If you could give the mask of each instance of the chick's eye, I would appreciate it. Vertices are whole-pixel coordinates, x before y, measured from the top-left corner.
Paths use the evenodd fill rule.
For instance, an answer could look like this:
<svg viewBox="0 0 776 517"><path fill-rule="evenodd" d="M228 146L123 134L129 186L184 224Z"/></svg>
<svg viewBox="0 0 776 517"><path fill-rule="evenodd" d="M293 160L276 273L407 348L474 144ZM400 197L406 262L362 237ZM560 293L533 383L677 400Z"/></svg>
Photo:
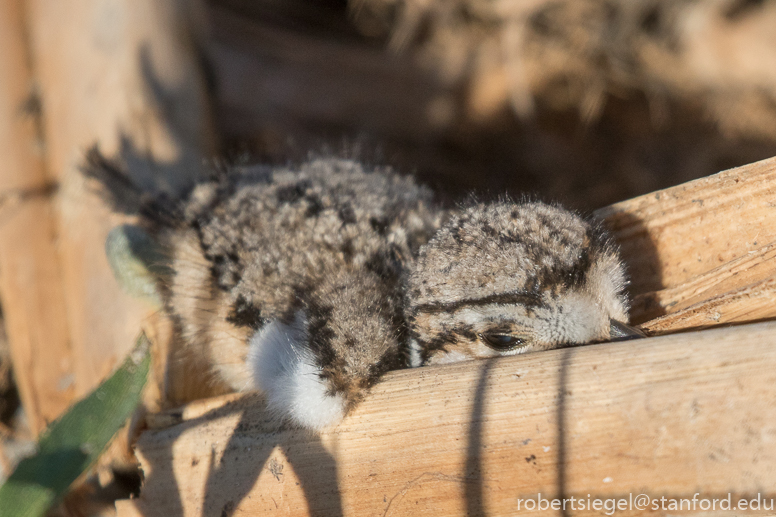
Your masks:
<svg viewBox="0 0 776 517"><path fill-rule="evenodd" d="M525 343L524 339L519 338L515 336L507 334L486 333L484 334L479 334L480 339L488 346L499 351L507 351L512 350L521 346Z"/></svg>

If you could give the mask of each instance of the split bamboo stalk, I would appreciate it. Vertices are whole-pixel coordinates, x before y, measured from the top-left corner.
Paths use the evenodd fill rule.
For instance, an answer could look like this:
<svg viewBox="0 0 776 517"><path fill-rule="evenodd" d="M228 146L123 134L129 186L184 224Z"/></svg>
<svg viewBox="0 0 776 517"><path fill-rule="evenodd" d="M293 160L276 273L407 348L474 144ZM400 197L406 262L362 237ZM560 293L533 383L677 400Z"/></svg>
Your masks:
<svg viewBox="0 0 776 517"><path fill-rule="evenodd" d="M180 422L172 427L145 432L136 446L146 481L139 499L118 503L119 516L284 515L515 515L519 498L558 497L628 498L628 494L690 498L697 492L703 497L775 497L776 378L776 322L553 351L536 354L389 373L342 424L317 436L273 423L256 397L228 398L212 406L167 415ZM668 511L621 511L617 515L668 515ZM572 512L576 515L599 514L595 512Z"/></svg>

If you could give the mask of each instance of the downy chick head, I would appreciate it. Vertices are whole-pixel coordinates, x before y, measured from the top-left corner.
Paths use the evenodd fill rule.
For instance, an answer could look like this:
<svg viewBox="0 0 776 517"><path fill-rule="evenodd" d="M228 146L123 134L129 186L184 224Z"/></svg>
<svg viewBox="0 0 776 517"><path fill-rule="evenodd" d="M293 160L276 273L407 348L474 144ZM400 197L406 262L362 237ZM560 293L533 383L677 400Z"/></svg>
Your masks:
<svg viewBox="0 0 776 517"><path fill-rule="evenodd" d="M413 364L439 364L468 359L510 355L606 340L628 332L628 301L624 292L626 276L616 248L601 228L564 209L537 202L525 203L500 202L470 207L451 219L421 251L409 275L407 309L413 337Z"/></svg>

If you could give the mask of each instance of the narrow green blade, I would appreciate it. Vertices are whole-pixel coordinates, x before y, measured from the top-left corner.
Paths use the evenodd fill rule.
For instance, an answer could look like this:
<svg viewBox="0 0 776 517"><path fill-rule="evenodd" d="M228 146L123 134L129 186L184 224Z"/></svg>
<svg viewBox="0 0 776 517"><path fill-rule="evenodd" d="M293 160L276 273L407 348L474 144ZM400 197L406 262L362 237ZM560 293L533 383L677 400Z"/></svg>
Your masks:
<svg viewBox="0 0 776 517"><path fill-rule="evenodd" d="M38 451L34 456L24 459L0 489L0 517L39 517L61 498L73 482L94 463L109 442L125 423L139 404L142 390L146 380L150 362L149 343L145 335L140 335L134 349L116 372L89 395L75 404L41 434L38 445Z"/></svg>

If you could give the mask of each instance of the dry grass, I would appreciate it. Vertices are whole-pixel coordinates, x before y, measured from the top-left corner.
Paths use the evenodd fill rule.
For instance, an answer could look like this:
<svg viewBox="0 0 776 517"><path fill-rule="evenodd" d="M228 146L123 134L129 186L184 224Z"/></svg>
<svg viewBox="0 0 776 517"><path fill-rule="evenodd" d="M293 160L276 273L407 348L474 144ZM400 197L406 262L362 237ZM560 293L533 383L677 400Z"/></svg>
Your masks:
<svg viewBox="0 0 776 517"><path fill-rule="evenodd" d="M776 155L776 49L770 29L776 20L776 1L546 0L500 1L472 0L351 0L347 3L330 0L262 0L211 0L212 60L217 85L215 111L225 147L277 162L304 158L311 149L342 148L342 137L367 150L366 157L417 173L421 180L458 199L474 189L486 195L533 193L583 209L591 209Z"/></svg>
<svg viewBox="0 0 776 517"><path fill-rule="evenodd" d="M696 105L726 133L751 137L776 139L776 32L776 2L744 0L695 1L651 0L538 0L515 2L478 0L351 0L352 17L365 33L374 33L379 26L390 35L390 46L397 51L413 50L423 52L426 64L451 81L467 84L470 117L487 118L506 105L523 118L532 115L538 103L558 111L574 108L585 122L597 120L608 97L638 91L648 99L652 118L658 125L670 116L669 106L676 103Z"/></svg>

